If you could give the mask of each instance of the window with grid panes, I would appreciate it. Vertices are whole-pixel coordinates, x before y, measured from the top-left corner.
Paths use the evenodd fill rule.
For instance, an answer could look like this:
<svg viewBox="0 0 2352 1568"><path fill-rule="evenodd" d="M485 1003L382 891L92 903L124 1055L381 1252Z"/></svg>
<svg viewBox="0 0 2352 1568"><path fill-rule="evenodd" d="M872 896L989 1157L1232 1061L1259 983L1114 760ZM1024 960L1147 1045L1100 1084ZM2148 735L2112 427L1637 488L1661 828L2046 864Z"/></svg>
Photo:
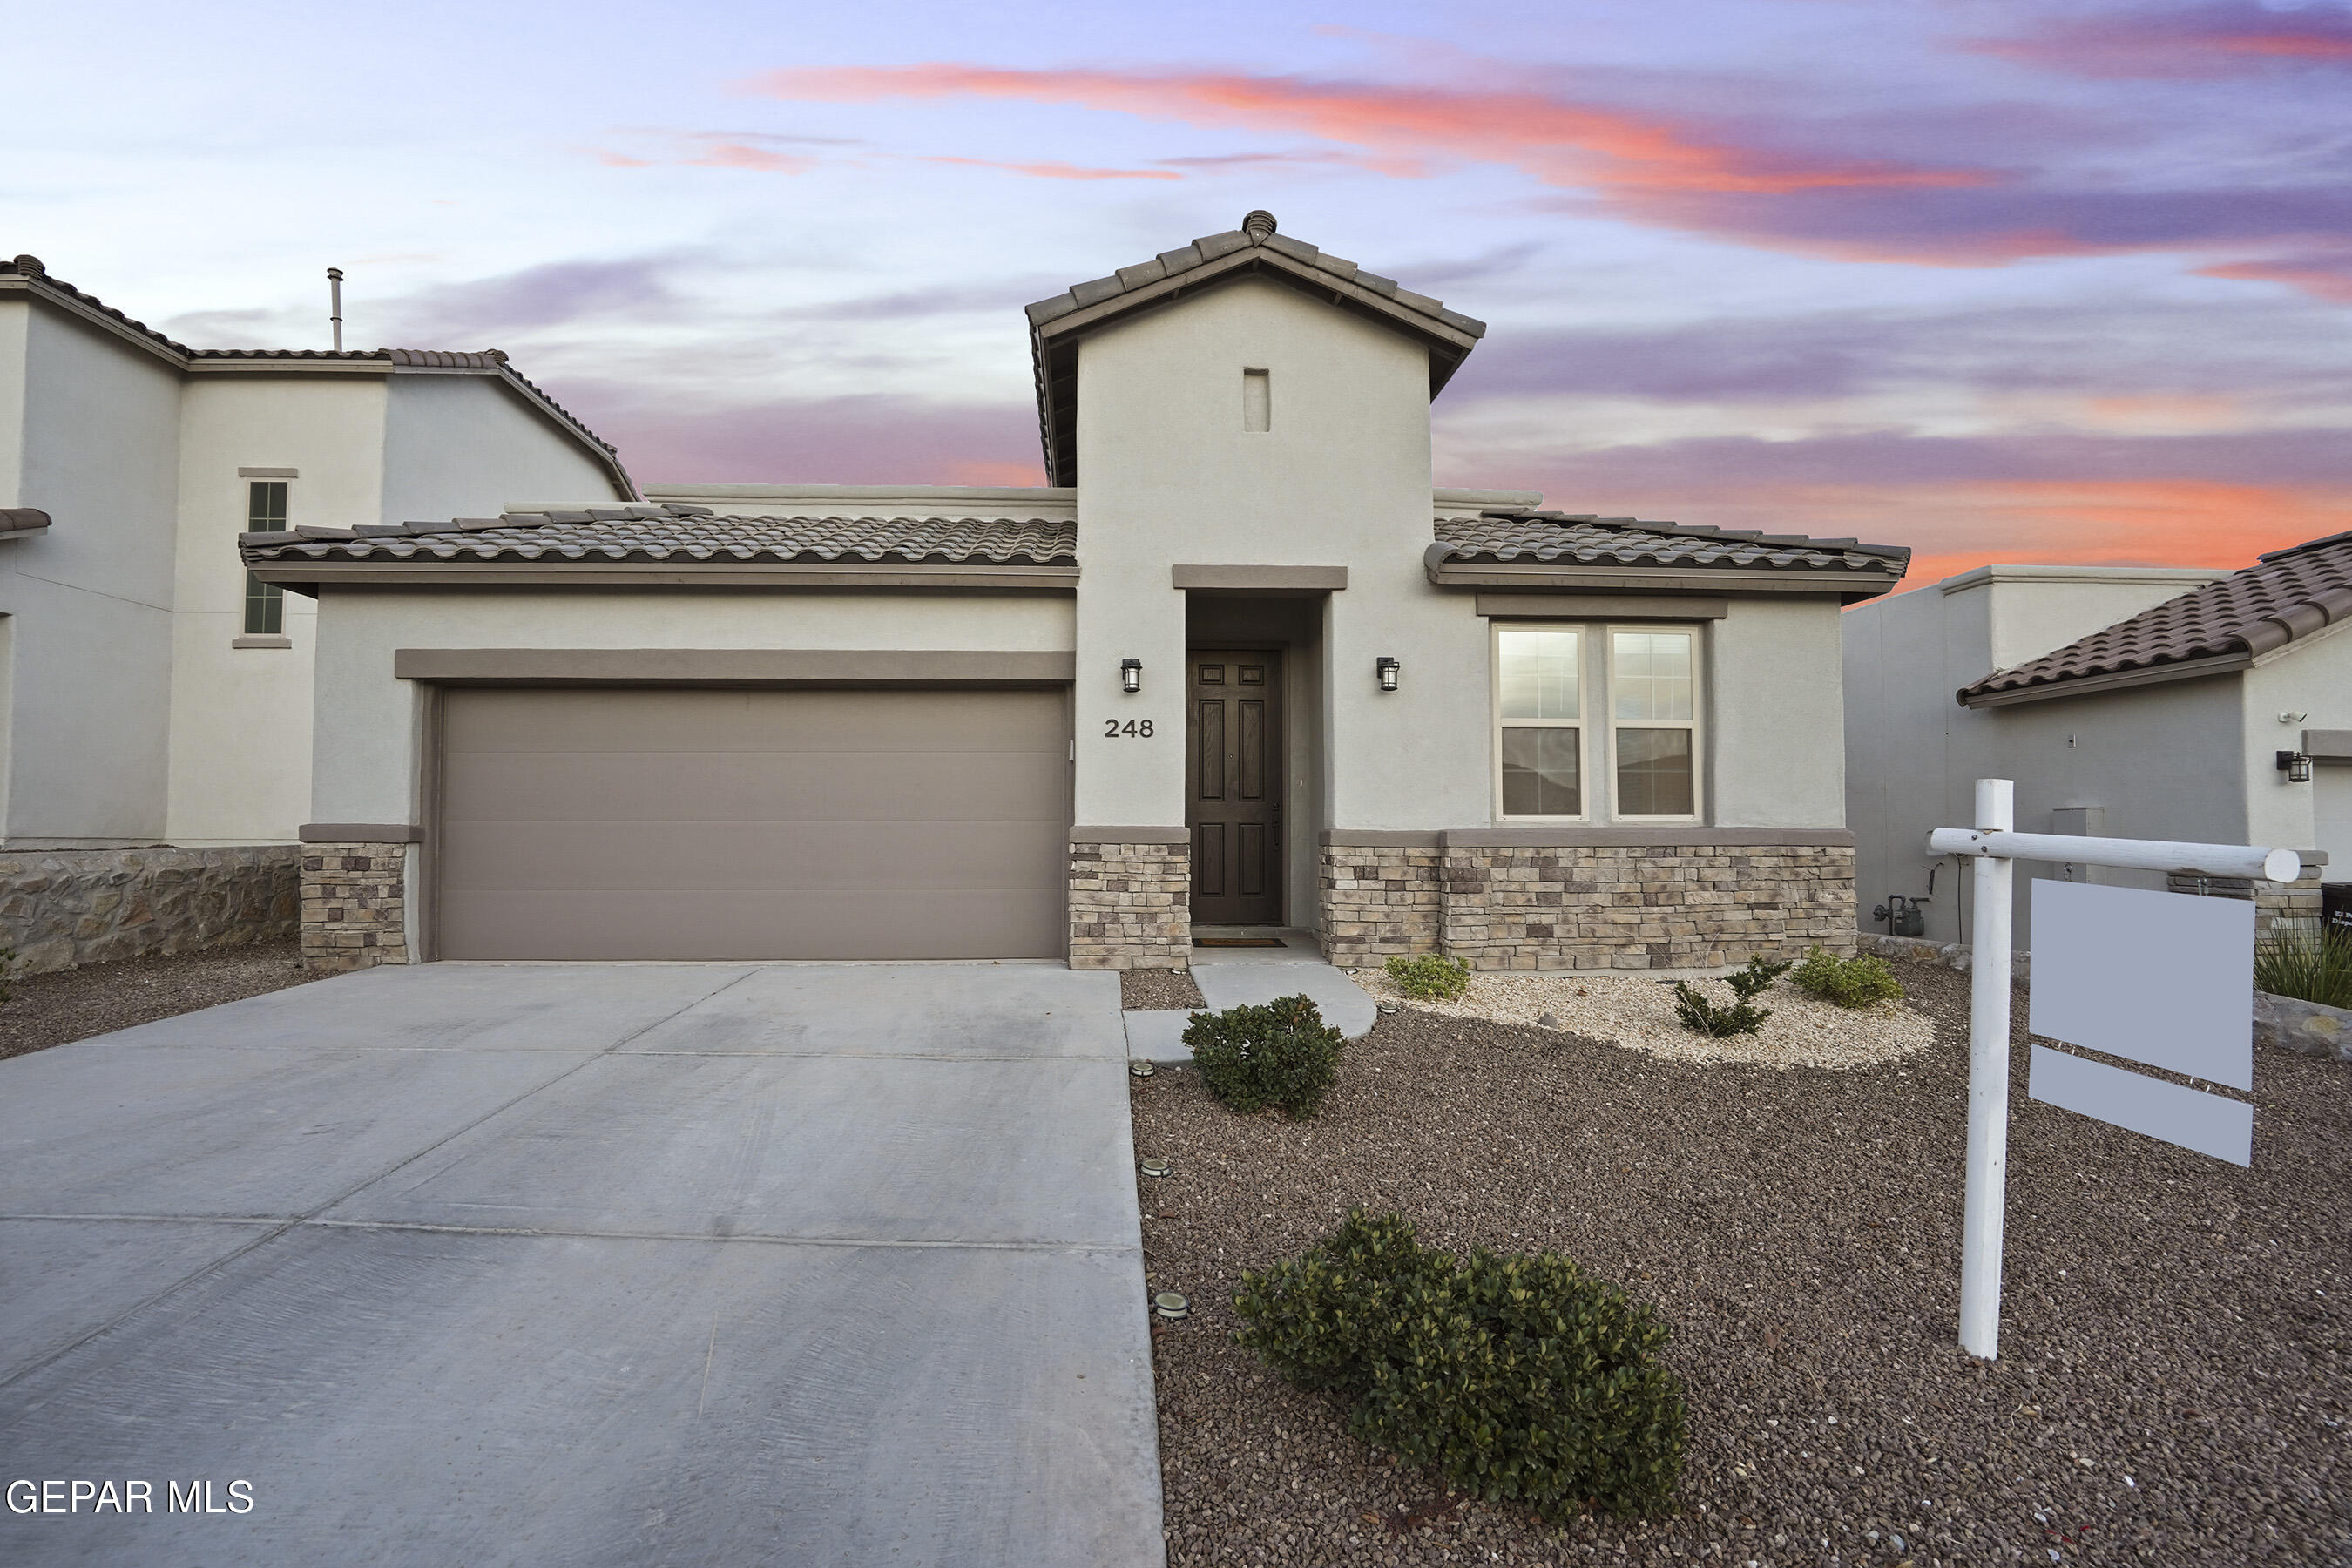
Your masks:
<svg viewBox="0 0 2352 1568"><path fill-rule="evenodd" d="M1690 628L1498 625L1495 627L1495 755L1498 818L1568 820L1696 818L1698 813L1697 632ZM1596 772L1608 782L1597 805L1591 781ZM1588 702L1604 710L1597 720L1586 719Z"/></svg>
<svg viewBox="0 0 2352 1568"><path fill-rule="evenodd" d="M278 584L267 583L247 572L244 599L244 632L249 636L278 636L283 634L283 590ZM247 531L284 531L288 526L289 483L283 480L255 480L248 483Z"/></svg>

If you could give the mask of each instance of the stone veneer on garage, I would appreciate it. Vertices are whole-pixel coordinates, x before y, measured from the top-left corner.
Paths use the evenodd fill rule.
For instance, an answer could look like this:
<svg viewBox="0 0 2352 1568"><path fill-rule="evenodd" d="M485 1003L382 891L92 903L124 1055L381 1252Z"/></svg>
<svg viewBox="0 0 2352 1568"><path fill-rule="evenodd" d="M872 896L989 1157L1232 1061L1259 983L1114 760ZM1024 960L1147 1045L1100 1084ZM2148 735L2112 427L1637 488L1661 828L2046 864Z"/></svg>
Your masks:
<svg viewBox="0 0 2352 1568"><path fill-rule="evenodd" d="M405 868L409 845L396 842L307 843L301 847L301 939L304 967L314 970L344 971L411 961L405 933Z"/></svg>
<svg viewBox="0 0 2352 1568"><path fill-rule="evenodd" d="M37 973L154 953L175 953L289 937L296 931L297 845L268 845L204 848L28 849L0 851L0 946L14 948L13 973Z"/></svg>
<svg viewBox="0 0 2352 1568"><path fill-rule="evenodd" d="M1663 830L1634 842L1638 830L1594 830L1580 835L1507 829L1427 833L1327 832L1321 850L1322 941L1332 963L1350 968L1376 964L1390 956L1434 952L1459 958L1479 970L1587 970L1709 967L1742 962L1754 952L1796 958L1816 944L1850 953L1857 937L1851 834L1837 830Z"/></svg>
<svg viewBox="0 0 2352 1568"><path fill-rule="evenodd" d="M1069 850L1069 966L1080 970L1181 969L1190 966L1191 946L1189 837L1181 829L1074 829ZM1122 836L1095 840L1092 835Z"/></svg>

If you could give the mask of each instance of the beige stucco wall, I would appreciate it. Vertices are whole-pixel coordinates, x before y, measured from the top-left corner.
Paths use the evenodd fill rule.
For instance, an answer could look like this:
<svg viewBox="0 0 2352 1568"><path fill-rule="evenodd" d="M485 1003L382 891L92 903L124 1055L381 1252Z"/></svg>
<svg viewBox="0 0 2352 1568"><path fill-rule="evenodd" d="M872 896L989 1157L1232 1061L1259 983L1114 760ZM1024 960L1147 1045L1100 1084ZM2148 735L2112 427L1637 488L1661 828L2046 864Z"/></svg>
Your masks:
<svg viewBox="0 0 2352 1568"><path fill-rule="evenodd" d="M2300 749L2305 729L2352 731L2352 631L2341 624L2273 654L2243 677L2243 786L2252 843L2327 850L2332 858L2323 876L2328 881L2352 881L2352 843L2320 826L2318 805L2323 783L2333 797L2352 764L2321 764L2331 771L2327 780L2294 785L2276 766L2277 751ZM2282 713L2306 716L2282 723Z"/></svg>
<svg viewBox="0 0 2352 1568"><path fill-rule="evenodd" d="M608 506L621 496L608 468L550 417L527 406L501 380L486 375L403 369L389 379L383 443L381 521L397 522L498 514L517 495L565 495Z"/></svg>
<svg viewBox="0 0 2352 1568"><path fill-rule="evenodd" d="M482 593L341 590L322 595L318 616L319 670L311 815L316 822L419 823L419 763L423 722L420 687L394 676L394 654L400 648L742 648L1068 651L1073 646L1073 611L1069 595L794 591Z"/></svg>
<svg viewBox="0 0 2352 1568"><path fill-rule="evenodd" d="M1833 828L1846 826L1839 605L1833 598L1810 596L1733 598L1726 618L1713 623L1709 635L1709 822L1725 826Z"/></svg>
<svg viewBox="0 0 2352 1568"><path fill-rule="evenodd" d="M13 302L0 309L0 380L8 386L0 413L0 491L8 504L41 508L55 520L48 534L0 544L0 613L11 617L11 716L5 833L9 842L104 847L158 842L165 831L179 375L173 367L132 344L61 313Z"/></svg>
<svg viewBox="0 0 2352 1568"><path fill-rule="evenodd" d="M1469 602L1430 588L1421 561L1431 538L1427 352L1405 337L1269 282L1237 282L1104 330L1080 345L1077 374L1078 512L1085 576L1077 614L1077 821L1096 825L1171 826L1183 823L1183 595L1170 586L1174 563L1347 565L1350 584L1328 602L1321 674L1319 785L1328 823L1355 827L1416 827L1485 819L1486 770L1483 704L1463 702L1462 692L1485 689L1484 635ZM1271 429L1243 430L1243 371L1270 373ZM1379 693L1372 664L1381 654L1402 658L1408 674L1398 694ZM1154 740L1105 738L1103 719L1152 718ZM1129 698L1118 690L1118 661L1131 655L1144 661L1144 692Z"/></svg>

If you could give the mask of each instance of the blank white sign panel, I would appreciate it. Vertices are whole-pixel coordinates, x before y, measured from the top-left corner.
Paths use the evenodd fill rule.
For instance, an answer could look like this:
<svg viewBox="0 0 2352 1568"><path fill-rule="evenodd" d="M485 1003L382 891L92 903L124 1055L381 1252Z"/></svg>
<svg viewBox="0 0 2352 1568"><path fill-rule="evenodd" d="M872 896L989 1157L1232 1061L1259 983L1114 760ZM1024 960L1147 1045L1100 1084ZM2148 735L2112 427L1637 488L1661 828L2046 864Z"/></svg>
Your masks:
<svg viewBox="0 0 2352 1568"><path fill-rule="evenodd" d="M2252 971L2255 910L2250 900L2036 879L2032 886L2032 970L2030 1028L2043 1037L2242 1089L2252 1089Z"/></svg>
<svg viewBox="0 0 2352 1568"><path fill-rule="evenodd" d="M2244 1166L2251 1164L2252 1105L2034 1045L2030 1057L2030 1098Z"/></svg>

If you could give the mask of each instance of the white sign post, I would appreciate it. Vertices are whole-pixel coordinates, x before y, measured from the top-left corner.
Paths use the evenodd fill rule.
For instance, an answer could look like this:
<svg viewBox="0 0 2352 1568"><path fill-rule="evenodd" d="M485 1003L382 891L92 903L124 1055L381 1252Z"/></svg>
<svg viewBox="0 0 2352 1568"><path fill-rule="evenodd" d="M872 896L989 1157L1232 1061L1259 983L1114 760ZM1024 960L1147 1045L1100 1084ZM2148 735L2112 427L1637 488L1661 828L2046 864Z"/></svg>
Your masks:
<svg viewBox="0 0 2352 1568"><path fill-rule="evenodd" d="M2013 862L2023 859L2291 882L2301 873L2300 856L2289 849L2013 832L2013 784L2007 779L1977 780L1974 828L1937 828L1928 837L1929 854L1974 856L1970 1068L1959 1340L1965 1352L1989 1360L1997 1355L2002 1258L2009 1089ZM2095 1115L2095 1089L2087 1095L2073 1081L2053 1078L2052 1101ZM2064 1060L2180 1095L2196 1092L2074 1058ZM2143 1131L2157 1131L2147 1112L2137 1110L2130 1116L2106 1118Z"/></svg>

